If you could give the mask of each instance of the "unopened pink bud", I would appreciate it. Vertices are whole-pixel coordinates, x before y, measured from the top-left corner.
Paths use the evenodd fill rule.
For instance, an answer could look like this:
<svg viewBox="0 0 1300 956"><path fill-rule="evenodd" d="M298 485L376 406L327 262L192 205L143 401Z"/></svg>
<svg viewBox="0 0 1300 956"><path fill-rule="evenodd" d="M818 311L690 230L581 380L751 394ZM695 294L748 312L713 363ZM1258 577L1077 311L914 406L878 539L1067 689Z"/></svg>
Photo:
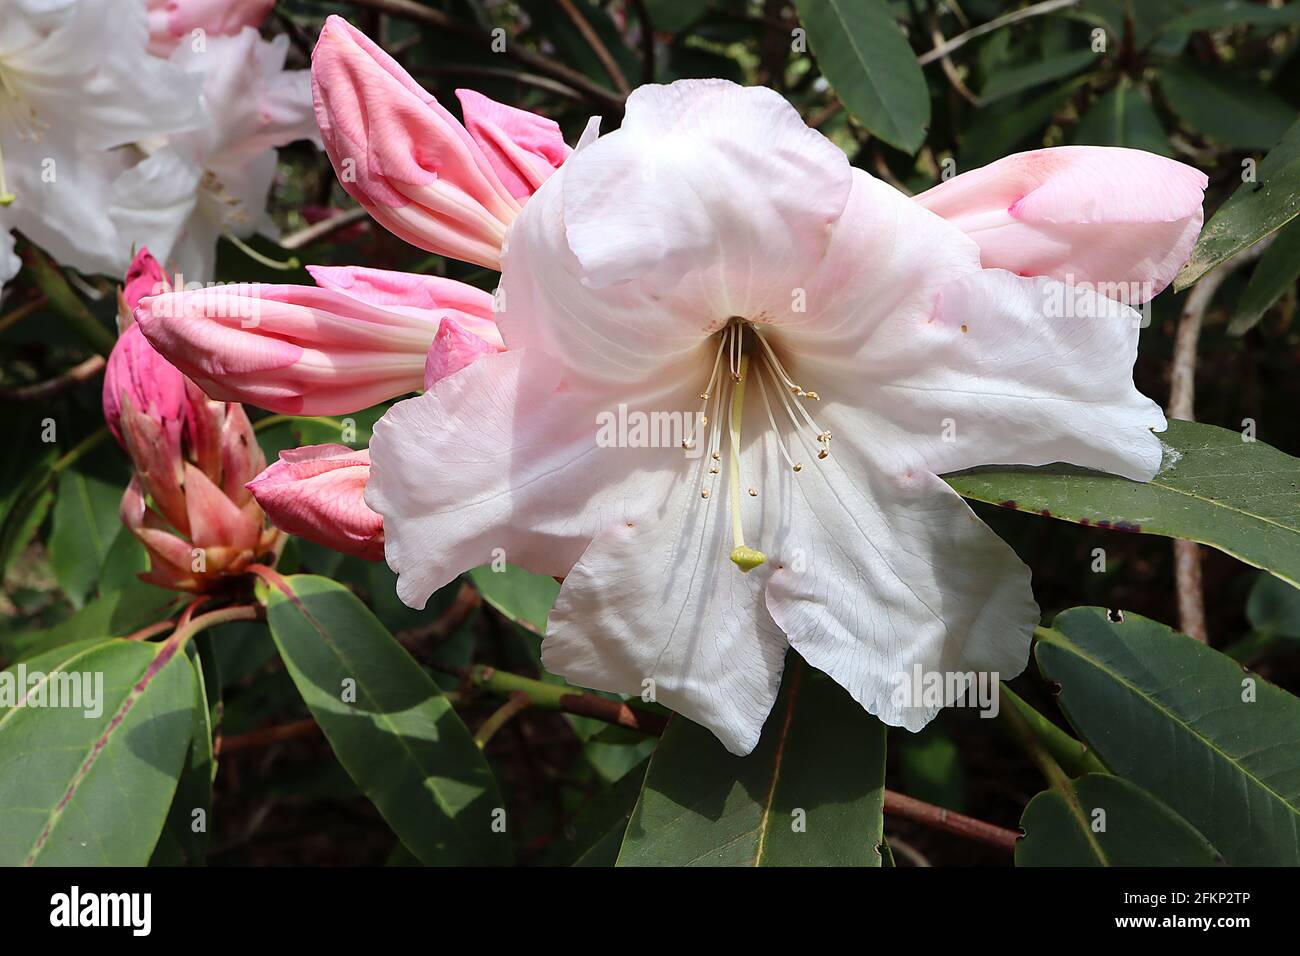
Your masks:
<svg viewBox="0 0 1300 956"><path fill-rule="evenodd" d="M483 119L477 139L376 44L337 15L329 17L311 57L314 101L325 149L344 188L380 223L403 239L423 249L496 269L500 267L500 250L507 228L519 212L525 185L544 178L536 159L549 164L563 158L546 121L538 117L531 128L514 115L489 114L476 102ZM523 130L528 135L517 148L511 145L512 133ZM513 189L503 181L502 172L512 181ZM482 143L496 143L485 153Z"/></svg>
<svg viewBox="0 0 1300 956"><path fill-rule="evenodd" d="M364 494L370 473L369 450L354 450L339 444L326 444L282 451L278 460L247 485L276 527L344 553L372 560L383 558L383 519L365 504Z"/></svg>

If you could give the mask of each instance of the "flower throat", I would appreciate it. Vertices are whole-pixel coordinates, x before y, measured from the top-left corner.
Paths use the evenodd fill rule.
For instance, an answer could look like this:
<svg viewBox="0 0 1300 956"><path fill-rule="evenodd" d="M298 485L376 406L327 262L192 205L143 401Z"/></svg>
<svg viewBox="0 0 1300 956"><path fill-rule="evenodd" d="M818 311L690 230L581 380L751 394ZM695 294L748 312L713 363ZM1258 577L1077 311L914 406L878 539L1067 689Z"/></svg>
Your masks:
<svg viewBox="0 0 1300 956"><path fill-rule="evenodd" d="M802 401L819 401L821 396L795 383L760 330L753 323L734 315L717 335L719 341L709 380L700 396L701 404L696 431L681 444L685 450L692 450L707 428L708 467L700 497L710 500L722 466L724 413L728 458L728 491L734 546L729 558L745 573L765 563L768 557L761 551L745 544L740 506L741 472L741 434L746 388L751 380L757 385L762 404L780 452L793 473L800 473L805 465L792 454L778 427L773 398L793 425L796 435L812 435L817 461L829 457L830 432L817 425ZM757 498L759 489L748 485L747 495ZM723 373L724 354L727 365Z"/></svg>

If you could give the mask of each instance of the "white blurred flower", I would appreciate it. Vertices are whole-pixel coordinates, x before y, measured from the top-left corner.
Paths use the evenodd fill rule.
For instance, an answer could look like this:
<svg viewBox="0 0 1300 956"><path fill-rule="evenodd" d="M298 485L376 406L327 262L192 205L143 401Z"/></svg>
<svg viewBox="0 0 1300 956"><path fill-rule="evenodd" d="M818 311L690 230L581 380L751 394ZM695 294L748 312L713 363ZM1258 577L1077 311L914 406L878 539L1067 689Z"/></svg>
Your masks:
<svg viewBox="0 0 1300 956"><path fill-rule="evenodd" d="M223 234L244 238L258 232L275 234L265 208L276 167L276 148L299 139L318 140L308 72L284 70L289 40L284 35L267 42L250 26L233 36L208 36L202 44L181 44L168 61L189 76L201 78L205 122L199 128L142 145L146 158L120 176L115 184L113 215L128 245L148 245L160 259L182 272L187 280L206 281L213 277L217 241Z"/></svg>
<svg viewBox="0 0 1300 956"><path fill-rule="evenodd" d="M128 159L123 146L149 136L166 135L195 127L200 120L197 82L171 64L147 55L148 32L146 7L138 0L0 0L0 233L0 282L12 277L19 267L8 231L17 228L65 264L87 272L121 273L130 259L129 243L123 245L109 214L108 195L114 176Z"/></svg>

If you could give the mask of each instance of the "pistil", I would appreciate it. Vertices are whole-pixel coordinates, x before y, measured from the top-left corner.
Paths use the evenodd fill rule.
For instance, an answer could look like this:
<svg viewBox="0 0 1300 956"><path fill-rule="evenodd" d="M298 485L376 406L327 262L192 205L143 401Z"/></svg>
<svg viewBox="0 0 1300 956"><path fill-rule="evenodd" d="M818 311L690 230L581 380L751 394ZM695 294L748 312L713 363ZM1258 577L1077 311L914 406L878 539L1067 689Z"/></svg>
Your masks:
<svg viewBox="0 0 1300 956"><path fill-rule="evenodd" d="M735 384L732 392L728 425L730 444L729 483L729 500L732 518L734 547L729 559L746 573L766 562L766 554L744 544L743 527L740 504L740 433L744 401L745 379L749 363L749 356L741 353L734 375ZM738 343L735 351L740 351Z"/></svg>

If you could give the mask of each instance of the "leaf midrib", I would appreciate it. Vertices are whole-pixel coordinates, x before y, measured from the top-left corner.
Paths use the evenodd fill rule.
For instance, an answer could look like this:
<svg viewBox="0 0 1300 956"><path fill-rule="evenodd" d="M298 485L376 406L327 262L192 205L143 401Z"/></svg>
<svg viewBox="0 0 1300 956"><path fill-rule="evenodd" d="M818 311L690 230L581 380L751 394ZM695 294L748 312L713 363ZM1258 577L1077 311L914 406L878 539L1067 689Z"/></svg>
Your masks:
<svg viewBox="0 0 1300 956"><path fill-rule="evenodd" d="M320 637L338 662L356 676L357 686L372 709L370 713L376 715L390 732L399 742L402 750L406 752L413 765L421 772L426 788L447 820L452 821L456 817L439 789L430 782L436 775L436 768L424 765L406 739L405 735L381 706L348 658L328 635L307 609L295 589L289 594L279 593L294 606ZM457 842L472 850L476 848L476 843L458 837ZM434 690L433 700L442 696L430 680Z"/></svg>

